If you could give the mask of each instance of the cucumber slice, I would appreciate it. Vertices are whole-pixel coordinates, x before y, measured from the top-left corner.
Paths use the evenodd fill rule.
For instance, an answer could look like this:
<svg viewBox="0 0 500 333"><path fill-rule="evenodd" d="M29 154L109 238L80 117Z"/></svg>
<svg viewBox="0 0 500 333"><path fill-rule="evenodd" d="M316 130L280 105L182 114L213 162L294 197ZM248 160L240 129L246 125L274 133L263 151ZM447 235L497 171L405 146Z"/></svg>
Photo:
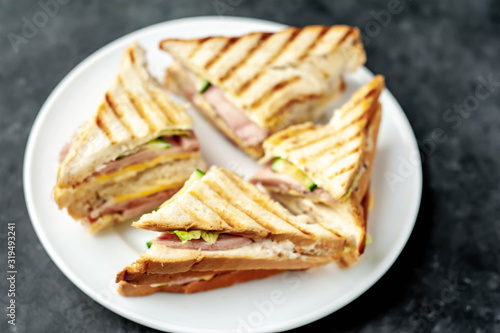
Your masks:
<svg viewBox="0 0 500 333"><path fill-rule="evenodd" d="M170 148L171 146L171 144L166 141L161 137L158 138L153 140L152 140L147 143L147 148L152 149L161 149Z"/></svg>
<svg viewBox="0 0 500 333"><path fill-rule="evenodd" d="M200 94L204 93L209 87L211 84L210 82L200 77L198 77L196 82L196 86L197 90Z"/></svg>
<svg viewBox="0 0 500 333"><path fill-rule="evenodd" d="M178 196L185 192L191 185L200 179L205 175L205 173L198 169L196 169L185 183L183 187L174 195L169 199L159 206L157 209L158 210L164 207L175 200Z"/></svg>
<svg viewBox="0 0 500 333"><path fill-rule="evenodd" d="M300 182L304 186L312 192L317 186L311 178L306 175L303 171L298 168L292 163L279 157L272 162L271 169L276 172L285 174L292 177Z"/></svg>
<svg viewBox="0 0 500 333"><path fill-rule="evenodd" d="M357 186L359 182L360 178L360 174L358 172L355 177L351 186L346 194L340 198L340 201L344 201L343 202L347 201L354 190Z"/></svg>

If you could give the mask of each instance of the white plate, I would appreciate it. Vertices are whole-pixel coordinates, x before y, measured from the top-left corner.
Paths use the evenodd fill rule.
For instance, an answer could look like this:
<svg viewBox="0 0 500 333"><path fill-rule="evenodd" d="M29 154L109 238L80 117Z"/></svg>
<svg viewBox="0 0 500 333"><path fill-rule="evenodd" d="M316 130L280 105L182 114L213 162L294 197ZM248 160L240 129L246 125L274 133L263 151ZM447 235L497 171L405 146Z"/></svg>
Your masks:
<svg viewBox="0 0 500 333"><path fill-rule="evenodd" d="M90 236L63 211L58 210L50 192L56 180L58 152L75 129L96 110L105 92L116 75L122 54L130 42L136 40L147 49L150 68L154 75L160 78L171 59L158 49L159 40L169 37L188 38L212 35L237 35L254 31L275 31L285 27L279 24L260 20L238 18L202 17L166 22L142 29L119 39L97 51L80 64L57 86L43 106L34 124L27 146L24 165L24 188L27 205L32 222L39 239L54 262L72 282L93 299L109 309L135 322L161 330L189 332L274 331L289 329L312 322L337 310L353 300L373 285L391 266L405 245L415 223L421 196L421 169L416 139L402 110L392 95L386 90L381 95L383 114L371 188L375 198L375 207L370 213L368 229L373 240L357 265L347 270L341 270L332 265L301 273L286 273L262 280L239 284L233 287L191 295L159 294L141 298L123 298L116 293L115 274L138 257L154 234L124 225L98 236ZM202 140L202 152L208 163L228 168L248 177L260 168L255 162L230 144L202 118L190 110L195 119L195 131ZM367 69L363 68L347 78L347 90L339 104L347 100L354 90L374 77Z"/></svg>

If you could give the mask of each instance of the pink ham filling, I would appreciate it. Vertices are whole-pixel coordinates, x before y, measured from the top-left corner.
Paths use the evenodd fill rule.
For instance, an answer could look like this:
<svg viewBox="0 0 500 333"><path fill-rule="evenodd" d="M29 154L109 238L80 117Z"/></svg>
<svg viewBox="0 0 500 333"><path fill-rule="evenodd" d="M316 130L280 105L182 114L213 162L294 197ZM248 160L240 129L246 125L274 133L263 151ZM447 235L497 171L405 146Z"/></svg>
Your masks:
<svg viewBox="0 0 500 333"><path fill-rule="evenodd" d="M252 177L253 178L249 181L255 184L260 184L265 187L270 188L274 188L281 192L295 191L304 196L312 196L318 199L319 201L327 203L335 203L336 201L331 195L331 194L322 188L318 187L311 191L294 178L288 175L272 171L271 167L271 163L268 163Z"/></svg>
<svg viewBox="0 0 500 333"><path fill-rule="evenodd" d="M261 144L263 140L267 138L269 134L267 130L260 127L249 119L244 113L244 112L237 107L228 100L220 89L214 86L210 86L203 94L205 98L210 104L216 112L239 138L240 138L244 145L249 146L253 146Z"/></svg>
<svg viewBox="0 0 500 333"><path fill-rule="evenodd" d="M121 202L107 206L101 205L101 207L97 207L93 210L88 218L91 223L93 222L103 215L120 213L125 218L129 218L140 215L156 208L164 202L172 197L175 193L179 191L181 187L168 189L154 193L150 195Z"/></svg>
<svg viewBox="0 0 500 333"><path fill-rule="evenodd" d="M107 174L117 171L131 165L139 164L153 159L161 155L172 155L182 153L186 153L199 151L200 145L198 140L192 131L189 136L181 135L183 136L163 137L161 138L170 144L170 147L165 149L142 149L134 153L104 164L100 170L95 172L89 177ZM60 152L59 159L59 163L62 163L69 152L73 144L76 137L76 131L70 140L63 147Z"/></svg>
<svg viewBox="0 0 500 333"><path fill-rule="evenodd" d="M226 235L228 234L220 235L215 243L211 245L202 239L195 239L187 241L183 244L177 235L164 232L155 240L154 239L154 244L156 244L178 249L188 249L192 250L209 251L228 250L241 247L252 243L252 240L248 238L234 235Z"/></svg>
<svg viewBox="0 0 500 333"><path fill-rule="evenodd" d="M77 132L75 131L72 135L69 141L65 143L59 154L59 164L61 164L64 160L69 152L74 142L77 137Z"/></svg>
<svg viewBox="0 0 500 333"><path fill-rule="evenodd" d="M142 149L134 153L104 164L103 168L91 175L91 177L111 173L132 165L143 163L162 155L173 155L181 153L186 153L198 151L200 146L197 138L192 133L191 136L183 136L163 137L163 139L171 145L169 148L161 149Z"/></svg>

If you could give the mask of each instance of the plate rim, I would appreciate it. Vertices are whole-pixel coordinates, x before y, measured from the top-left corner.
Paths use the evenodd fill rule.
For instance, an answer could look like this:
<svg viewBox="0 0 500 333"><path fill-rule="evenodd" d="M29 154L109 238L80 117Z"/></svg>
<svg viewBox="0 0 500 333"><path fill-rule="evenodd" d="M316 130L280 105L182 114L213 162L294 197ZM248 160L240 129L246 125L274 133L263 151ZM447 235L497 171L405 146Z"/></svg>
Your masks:
<svg viewBox="0 0 500 333"><path fill-rule="evenodd" d="M271 21L246 17L224 16L197 16L170 20L144 27L120 37L101 47L83 60L67 73L51 92L41 107L31 128L24 153L23 166L23 186L25 202L30 220L37 236L44 249L59 270L76 286L89 297L102 306L123 317L145 326L163 331L168 330L187 332L216 332L225 331L221 329L194 329L188 326L182 326L151 318L143 319L133 312L122 308L117 304L106 301L98 297L98 293L89 286L66 265L63 258L55 251L48 236L43 230L35 208L33 193L33 185L29 179L32 169L35 144L49 111L61 92L71 81L95 62L112 52L115 48L126 40L139 40L143 35L154 34L154 30L159 30L171 24L199 24L203 21L223 20L227 22L235 21L239 22L244 21L251 23L273 24L277 27L286 27L286 25ZM357 288L348 292L339 299L320 308L298 317L281 322L253 328L255 332L266 331L282 331L308 324L337 311L350 303L364 293L380 280L395 262L405 247L416 223L422 196L422 167L420 155L416 154L415 158L416 162L415 173L417 187L413 193L416 197L406 213L405 219L409 219L413 223L407 223L401 231L401 235L395 243L393 248L377 266L375 270L357 286ZM418 152L417 140L408 119L401 106L389 90L385 88L385 92L401 110L396 111L398 116L395 120L401 128L401 132L405 133L411 148ZM373 77L372 72L363 66L361 70Z"/></svg>

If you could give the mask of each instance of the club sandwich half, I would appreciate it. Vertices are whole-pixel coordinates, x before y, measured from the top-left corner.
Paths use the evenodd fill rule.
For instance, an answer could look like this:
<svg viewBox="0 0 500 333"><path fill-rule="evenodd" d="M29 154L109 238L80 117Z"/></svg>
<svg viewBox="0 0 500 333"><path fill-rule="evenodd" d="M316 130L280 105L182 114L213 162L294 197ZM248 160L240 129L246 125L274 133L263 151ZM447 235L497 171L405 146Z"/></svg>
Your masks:
<svg viewBox="0 0 500 333"><path fill-rule="evenodd" d="M309 26L302 28L289 28L276 33L253 33L238 37L213 37L189 40L169 39L160 42L160 48L168 52L175 59L175 64L167 69L166 85L170 90L185 97L230 140L253 157L257 158L263 155L262 142L270 135L289 126L318 118L327 110L330 103L340 95L344 88L343 75L354 71L364 64L366 57L358 29L347 26Z"/></svg>
<svg viewBox="0 0 500 333"><path fill-rule="evenodd" d="M192 130L192 120L186 112L185 108L171 101L165 90L148 72L145 51L138 45L134 43L126 51L122 59L119 74L107 92L96 113L79 128L70 142L61 150L61 161L53 197L61 209L66 207L68 212L73 218L84 222L92 233L114 224L140 215L155 208L178 191L194 170L206 168L199 151L199 143Z"/></svg>
<svg viewBox="0 0 500 333"><path fill-rule="evenodd" d="M225 273L230 284L275 274L282 270L293 270L307 269L331 263L335 255L344 251L345 239L336 232L312 221L307 215L294 215L255 186L245 181L233 172L213 166L206 174L196 171L176 195L160 206L158 210L142 216L133 226L143 229L159 231L159 236L153 240L149 249L141 255L140 259L124 269L117 277L120 292L125 295L147 294L157 291L185 291L191 288L183 284L206 282L216 277L215 286Z"/></svg>
<svg viewBox="0 0 500 333"><path fill-rule="evenodd" d="M252 183L261 184L276 199L295 214L305 214L321 225L336 231L347 241L346 250L336 258L340 266L349 266L356 262L364 250L366 234L366 224L369 202L369 186L371 172L375 155L377 137L381 116L381 106L378 99L384 85L383 76L376 76L373 81L360 88L344 106L335 112L329 123L325 125L315 125L307 123L290 127L273 135L264 142L265 156L262 161L267 164L252 179Z"/></svg>

